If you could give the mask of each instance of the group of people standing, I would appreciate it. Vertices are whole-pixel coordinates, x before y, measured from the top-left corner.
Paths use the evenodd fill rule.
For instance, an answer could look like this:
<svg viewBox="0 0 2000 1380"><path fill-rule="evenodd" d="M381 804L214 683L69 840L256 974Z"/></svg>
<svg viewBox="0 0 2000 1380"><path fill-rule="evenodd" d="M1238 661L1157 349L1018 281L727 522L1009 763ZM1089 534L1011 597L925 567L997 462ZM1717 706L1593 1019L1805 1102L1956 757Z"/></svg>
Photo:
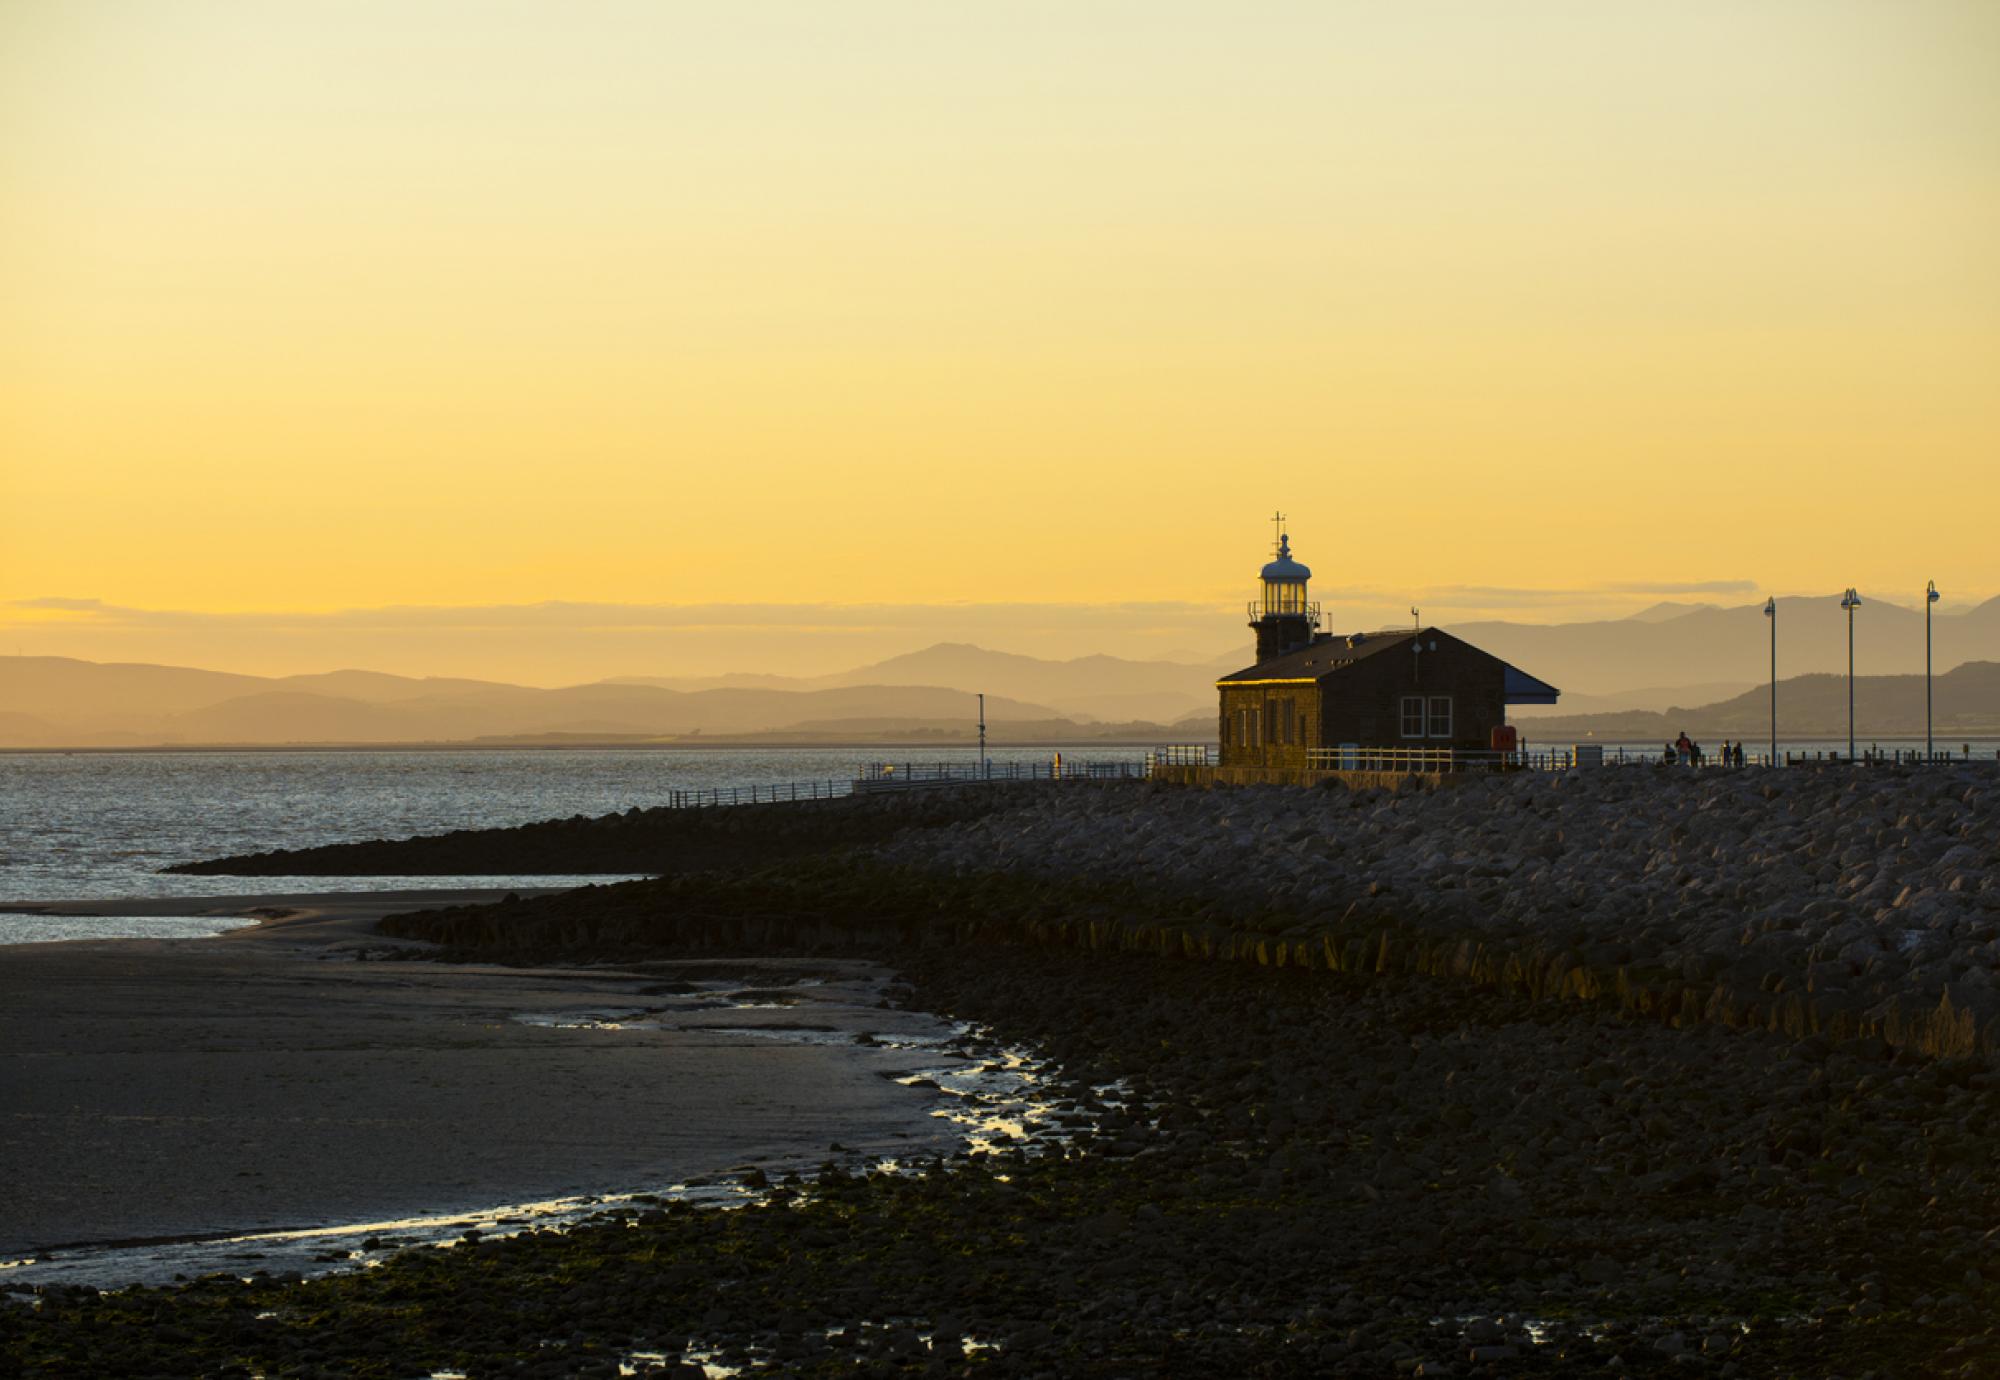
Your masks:
<svg viewBox="0 0 2000 1380"><path fill-rule="evenodd" d="M1667 745L1663 757L1663 763L1696 766L1705 765L1706 756L1701 746L1683 731L1676 741ZM1741 740L1734 743L1725 740L1720 750L1720 765L1727 767L1741 767L1745 765L1744 749Z"/></svg>

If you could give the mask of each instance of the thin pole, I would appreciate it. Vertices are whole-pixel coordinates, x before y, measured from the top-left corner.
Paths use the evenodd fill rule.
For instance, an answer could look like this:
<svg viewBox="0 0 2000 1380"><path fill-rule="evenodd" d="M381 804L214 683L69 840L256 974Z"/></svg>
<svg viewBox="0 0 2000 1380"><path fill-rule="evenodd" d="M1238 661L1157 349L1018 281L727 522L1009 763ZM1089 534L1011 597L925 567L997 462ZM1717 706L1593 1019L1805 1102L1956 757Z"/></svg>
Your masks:
<svg viewBox="0 0 2000 1380"><path fill-rule="evenodd" d="M1847 603L1848 639L1848 680L1849 764L1853 763L1855 756L1854 701L1854 606L1851 600Z"/></svg>
<svg viewBox="0 0 2000 1380"><path fill-rule="evenodd" d="M1767 599L1765 612L1770 624L1770 765L1775 766L1777 761L1777 710L1776 687L1776 609L1775 597Z"/></svg>
<svg viewBox="0 0 2000 1380"><path fill-rule="evenodd" d="M979 744L979 768L981 779L985 778L987 773L986 726L984 710L984 693L978 693L979 724L978 728Z"/></svg>
<svg viewBox="0 0 2000 1380"><path fill-rule="evenodd" d="M1932 647L1932 630L1931 607L1939 597L1934 580L1927 583L1926 605L1926 762L1933 760Z"/></svg>

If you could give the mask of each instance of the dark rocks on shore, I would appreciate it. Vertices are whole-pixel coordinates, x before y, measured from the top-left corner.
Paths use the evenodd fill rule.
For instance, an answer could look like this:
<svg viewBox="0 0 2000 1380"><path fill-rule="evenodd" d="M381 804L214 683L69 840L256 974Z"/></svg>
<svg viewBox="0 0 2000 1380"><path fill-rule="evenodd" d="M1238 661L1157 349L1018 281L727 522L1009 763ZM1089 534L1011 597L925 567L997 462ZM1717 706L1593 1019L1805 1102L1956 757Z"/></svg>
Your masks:
<svg viewBox="0 0 2000 1380"><path fill-rule="evenodd" d="M827 1172L801 1194L722 1214L672 1206L569 1233L541 1232L401 1255L379 1270L292 1285L219 1279L167 1291L47 1294L38 1313L0 1312L0 1351L42 1374L211 1373L234 1361L266 1374L579 1374L635 1351L682 1363L690 1340L719 1362L775 1373L1062 1375L1161 1373L1396 1376L1423 1366L1464 1376L1590 1373L1755 1375L1978 1374L1995 1358L1997 1174L1985 1149L2000 1119L1992 1070L1862 1057L1838 1044L1809 1064L1775 1036L1670 1028L1603 1010L1339 975L971 944L912 953L913 999L1040 1045L1059 1066L1059 1093L1081 1107L1115 1079L1126 1099L1073 1146L1012 1149L906 1175Z"/></svg>

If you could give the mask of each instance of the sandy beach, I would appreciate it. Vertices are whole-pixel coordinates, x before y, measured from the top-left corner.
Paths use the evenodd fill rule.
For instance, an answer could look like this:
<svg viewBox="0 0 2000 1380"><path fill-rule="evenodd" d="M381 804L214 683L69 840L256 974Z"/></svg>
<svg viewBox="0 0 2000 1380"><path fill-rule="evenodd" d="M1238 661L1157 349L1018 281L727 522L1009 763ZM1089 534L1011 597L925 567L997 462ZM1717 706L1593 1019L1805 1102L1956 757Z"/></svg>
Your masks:
<svg viewBox="0 0 2000 1380"><path fill-rule="evenodd" d="M874 1010L885 971L865 963L648 965L644 968L526 969L391 959L370 926L387 911L492 898L489 894L428 892L81 902L50 909L115 914L261 914L265 923L213 939L96 941L0 946L0 1180L12 1185L0 1210L0 1260L107 1243L377 1220L587 1193L658 1187L752 1163L823 1159L833 1141L863 1152L904 1153L948 1139L926 1095L884 1077L910 1068L910 1052L853 1044L858 1029L921 1034L940 1027L921 1013ZM731 1000L731 991L787 985L797 1005ZM591 1018L637 1014L642 1023L606 1028Z"/></svg>

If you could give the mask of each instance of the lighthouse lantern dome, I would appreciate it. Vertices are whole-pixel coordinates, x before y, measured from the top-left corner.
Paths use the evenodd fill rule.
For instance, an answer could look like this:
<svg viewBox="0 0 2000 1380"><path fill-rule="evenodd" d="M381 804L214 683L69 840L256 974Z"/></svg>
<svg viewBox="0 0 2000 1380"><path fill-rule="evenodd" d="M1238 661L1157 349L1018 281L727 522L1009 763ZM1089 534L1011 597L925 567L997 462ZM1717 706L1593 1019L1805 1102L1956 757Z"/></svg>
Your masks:
<svg viewBox="0 0 2000 1380"><path fill-rule="evenodd" d="M1319 607L1308 600L1309 567L1293 558L1281 514L1272 519L1277 532L1277 547L1274 558L1261 568L1259 595L1249 607L1250 625L1256 634L1258 660L1262 662L1297 647L1311 643L1319 628Z"/></svg>
<svg viewBox="0 0 2000 1380"><path fill-rule="evenodd" d="M1312 573L1309 568L1291 556L1288 535L1281 532L1277 557L1265 565L1261 571L1262 594L1262 612L1266 615L1304 615L1308 612L1307 585Z"/></svg>

